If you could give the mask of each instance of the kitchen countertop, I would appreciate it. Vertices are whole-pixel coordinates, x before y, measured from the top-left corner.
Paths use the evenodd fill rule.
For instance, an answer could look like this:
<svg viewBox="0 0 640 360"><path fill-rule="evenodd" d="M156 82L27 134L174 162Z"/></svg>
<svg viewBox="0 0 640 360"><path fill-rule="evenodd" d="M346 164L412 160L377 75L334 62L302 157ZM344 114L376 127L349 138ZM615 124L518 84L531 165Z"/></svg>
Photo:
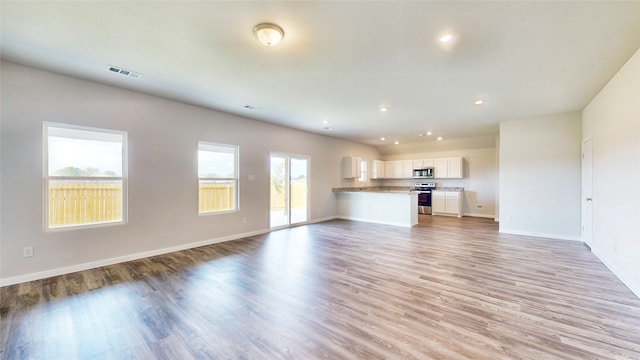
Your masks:
<svg viewBox="0 0 640 360"><path fill-rule="evenodd" d="M368 187L365 186L361 187L356 187L334 188L331 191L335 193L340 192L362 192L383 193L392 193L413 194L409 191L413 188L409 187L395 186L372 186Z"/></svg>
<svg viewBox="0 0 640 360"><path fill-rule="evenodd" d="M433 190L438 191L455 191L460 192L464 191L464 188L462 187L438 187Z"/></svg>

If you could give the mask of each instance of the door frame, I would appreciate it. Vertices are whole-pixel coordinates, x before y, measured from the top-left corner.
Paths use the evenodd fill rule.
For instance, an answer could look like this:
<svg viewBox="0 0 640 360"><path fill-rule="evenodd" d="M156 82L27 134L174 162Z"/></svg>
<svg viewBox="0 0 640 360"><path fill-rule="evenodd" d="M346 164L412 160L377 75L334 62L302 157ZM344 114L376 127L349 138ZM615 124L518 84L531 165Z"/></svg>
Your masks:
<svg viewBox="0 0 640 360"><path fill-rule="evenodd" d="M287 216L287 221L285 225L271 226L271 205L270 200L271 196L269 195L269 202L267 206L269 217L268 221L270 230L285 228L309 223L310 215L310 188L311 184L310 171L310 167L311 157L307 155L302 155L276 151L269 151L269 162L268 191L270 195L271 188L271 157L285 157L285 204ZM307 180L306 203L306 220L304 221L293 224L291 222L291 191L290 187L291 183L291 158L298 159L302 159L306 160L306 176Z"/></svg>
<svg viewBox="0 0 640 360"><path fill-rule="evenodd" d="M593 234L593 167L593 137L587 137L582 142L581 153L581 189L580 193L581 203L581 239L583 243L592 249L594 245ZM588 146L589 150L589 159L585 158L585 150ZM588 161L590 166L584 166Z"/></svg>

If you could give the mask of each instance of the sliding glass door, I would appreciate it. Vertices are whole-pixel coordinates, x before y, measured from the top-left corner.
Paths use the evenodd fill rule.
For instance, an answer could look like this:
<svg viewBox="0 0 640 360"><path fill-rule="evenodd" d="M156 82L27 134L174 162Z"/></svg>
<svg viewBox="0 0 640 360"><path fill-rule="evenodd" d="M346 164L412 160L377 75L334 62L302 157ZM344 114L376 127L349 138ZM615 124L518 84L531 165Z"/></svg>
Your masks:
<svg viewBox="0 0 640 360"><path fill-rule="evenodd" d="M271 228L289 226L287 225L305 222L308 220L308 158L283 154L271 154L270 161L270 224Z"/></svg>

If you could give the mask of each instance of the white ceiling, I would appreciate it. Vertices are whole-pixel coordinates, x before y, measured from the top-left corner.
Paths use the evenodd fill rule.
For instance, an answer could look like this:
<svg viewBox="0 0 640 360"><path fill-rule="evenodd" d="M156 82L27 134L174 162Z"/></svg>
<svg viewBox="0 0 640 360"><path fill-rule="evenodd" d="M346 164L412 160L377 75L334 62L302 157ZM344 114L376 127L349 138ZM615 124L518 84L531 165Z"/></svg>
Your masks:
<svg viewBox="0 0 640 360"><path fill-rule="evenodd" d="M102 2L60 1L1 1L1 54L3 59L261 120L381 147L397 140L403 144L433 141L437 135L446 140L496 134L500 121L581 110L640 47L640 1L607 2L419 2L330 2L106 1ZM283 28L286 36L278 47L267 47L256 41L251 29L260 22L274 22ZM110 64L143 74L138 80L107 71ZM437 39L448 31L457 37L445 47ZM483 106L473 105L478 98L486 102ZM416 136L432 130L433 136ZM389 107L387 112L379 112L381 106Z"/></svg>

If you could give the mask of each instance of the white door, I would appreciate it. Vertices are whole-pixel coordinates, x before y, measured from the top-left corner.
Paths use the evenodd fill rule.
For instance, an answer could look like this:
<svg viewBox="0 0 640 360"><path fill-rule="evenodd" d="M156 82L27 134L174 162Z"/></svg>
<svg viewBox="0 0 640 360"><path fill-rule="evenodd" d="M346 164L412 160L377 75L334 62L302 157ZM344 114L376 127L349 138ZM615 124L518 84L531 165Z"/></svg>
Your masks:
<svg viewBox="0 0 640 360"><path fill-rule="evenodd" d="M582 152L582 200L581 198L582 206L582 241L591 248L593 247L592 224L593 203L592 184L592 176L593 170L592 159L593 155L592 144L592 138L589 138L583 141Z"/></svg>

